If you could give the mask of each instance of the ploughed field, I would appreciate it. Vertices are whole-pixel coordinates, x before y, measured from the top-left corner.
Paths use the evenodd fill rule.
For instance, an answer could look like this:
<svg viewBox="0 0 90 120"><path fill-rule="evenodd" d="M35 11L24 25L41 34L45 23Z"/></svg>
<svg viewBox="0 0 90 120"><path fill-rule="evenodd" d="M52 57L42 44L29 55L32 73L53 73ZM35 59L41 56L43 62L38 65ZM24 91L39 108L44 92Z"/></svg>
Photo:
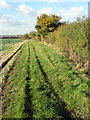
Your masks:
<svg viewBox="0 0 90 120"><path fill-rule="evenodd" d="M89 96L88 85L88 79L84 78L81 77L82 73L74 70L74 66L71 65L68 61L68 60L62 57L51 48L49 46L42 44L44 43L39 43L32 41L28 41L22 46L15 58L12 64L7 72L4 77L3 80L2 95L3 93L2 102L3 103L2 110L3 114L2 117L11 119L12 118L28 118L31 120L40 118L41 120L46 119L51 119L56 120L54 119L63 120L79 120L83 119L84 120L88 120L89 118L89 110L88 106L89 104L88 100Z"/></svg>
<svg viewBox="0 0 90 120"><path fill-rule="evenodd" d="M19 48L23 43L23 41L18 39L0 39L0 69L2 66L2 68L6 65L2 65L6 62L4 61L8 61L6 60L9 59L12 55L13 57L13 54L17 53L17 52Z"/></svg>
<svg viewBox="0 0 90 120"><path fill-rule="evenodd" d="M3 56L9 53L11 53L9 52L13 50L15 45L18 43L22 42L22 40L16 39L0 39L0 55Z"/></svg>

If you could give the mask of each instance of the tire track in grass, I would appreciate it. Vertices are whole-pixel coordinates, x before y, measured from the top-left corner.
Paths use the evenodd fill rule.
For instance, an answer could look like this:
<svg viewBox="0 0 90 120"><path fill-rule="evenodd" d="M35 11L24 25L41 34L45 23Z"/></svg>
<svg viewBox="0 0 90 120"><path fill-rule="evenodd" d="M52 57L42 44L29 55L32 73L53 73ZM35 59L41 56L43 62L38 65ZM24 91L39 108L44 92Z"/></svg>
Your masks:
<svg viewBox="0 0 90 120"><path fill-rule="evenodd" d="M31 60L33 68L31 66L31 71L33 75L31 75L32 81L31 79L32 95L33 95L32 100L34 111L33 117L36 119L36 118L39 119L50 119L59 118L61 120L60 118L62 118L62 116L58 116L57 110L56 112L53 106L57 105L56 104L56 100L54 103L54 96L52 101L51 98L50 98L46 95L51 91L49 85L46 83L45 83L43 74L42 73L38 63L36 57L33 47L33 45L31 45L32 47L31 46L32 50L32 52L31 56L32 54ZM33 84L34 82L34 86Z"/></svg>
<svg viewBox="0 0 90 120"><path fill-rule="evenodd" d="M3 118L12 118L10 119L14 118L16 119L23 118L23 119L28 117L25 116L28 115L24 112L25 110L23 109L25 109L24 105L26 105L25 101L26 95L25 96L26 92L25 94L26 91L25 90L29 87L25 87L28 85L26 85L27 83L26 79L28 75L27 72L28 71L27 67L28 61L27 63L28 57L28 48L27 44L23 47L21 57L20 55L19 61L18 60L14 70L14 75L13 75L9 78L7 79L10 81L10 85L7 88L9 88L9 90L7 89L8 94L9 96L7 97L10 98L10 104L8 108L6 113L4 115L3 113ZM7 102L8 98L6 101L5 99L5 102ZM19 62L19 64L17 63ZM5 94L7 94L6 92ZM10 89L11 88L13 89Z"/></svg>
<svg viewBox="0 0 90 120"><path fill-rule="evenodd" d="M44 70L42 65L41 64L36 52L35 47L33 47L37 61L40 69L44 77L45 82L49 85L51 90L54 95L54 97L57 99L58 103L57 101L57 106L55 106L56 111L58 111L59 116L62 116L62 118L60 119L65 120L73 120L75 119L71 117L71 113L67 110L66 111L65 105L66 107L66 103L62 100L61 99L57 93L55 91L52 84L48 78L48 77ZM46 95L49 96L49 94Z"/></svg>
<svg viewBox="0 0 90 120"><path fill-rule="evenodd" d="M25 108L23 112L24 112L25 116L25 118L33 119L32 118L32 106L31 97L32 97L30 93L31 89L30 88L30 84L29 83L31 78L30 77L30 47L28 42L28 54L27 67L27 75L26 79L27 83L26 81L25 92L25 101L24 108Z"/></svg>
<svg viewBox="0 0 90 120"><path fill-rule="evenodd" d="M3 79L4 83L3 81L2 85L3 83L2 88L1 94L3 95L0 96L3 101L4 98L1 97L3 97L5 92L6 92L6 89L7 87L10 83L8 80L10 76L14 74L14 68L16 64L16 63L18 59L19 61L18 56L20 56L22 51L19 51L21 52L17 54L19 55L17 55L15 60L14 61L12 65L9 69L9 70L5 76L4 81ZM2 107L2 111L3 113L7 111L7 106L8 108L9 104L10 103L6 104L3 106ZM7 96L5 95L5 100L6 98L7 100Z"/></svg>

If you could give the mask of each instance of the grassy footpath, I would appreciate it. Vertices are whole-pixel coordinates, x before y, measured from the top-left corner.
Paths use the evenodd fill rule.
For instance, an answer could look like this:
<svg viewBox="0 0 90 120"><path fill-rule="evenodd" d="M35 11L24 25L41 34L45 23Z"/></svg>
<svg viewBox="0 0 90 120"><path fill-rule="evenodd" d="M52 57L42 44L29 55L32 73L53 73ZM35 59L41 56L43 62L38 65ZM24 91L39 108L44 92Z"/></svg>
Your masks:
<svg viewBox="0 0 90 120"><path fill-rule="evenodd" d="M62 118L62 116L60 116L56 109L57 103L58 102L54 96L53 98L53 94L51 90L49 85L45 82L45 76L43 74L42 70L41 70L37 55L36 54L34 47L31 46L31 64L30 62L31 66L30 65L31 73L31 77L30 84L31 88L32 100L32 104L34 112L33 115L34 118ZM52 98L51 100L51 96L52 94Z"/></svg>
<svg viewBox="0 0 90 120"><path fill-rule="evenodd" d="M47 75L49 79L50 85L51 83L56 92L57 94L58 92L59 97L65 101L67 105L66 108L70 111L72 111L72 114L74 118L80 119L81 118L88 119L89 110L88 107L89 106L88 99L89 95L88 86L88 81L87 79L83 79L80 77L82 73L75 71L74 70L69 64L67 60L63 58L59 58L61 57L54 51L49 47L45 45L41 44L39 45L34 43L36 48L37 53L44 70Z"/></svg>
<svg viewBox="0 0 90 120"><path fill-rule="evenodd" d="M76 71L74 71L73 67L68 63L67 59L63 58L60 57L56 52L46 45L45 45L41 43L37 43L33 41L28 41L30 42L25 43L21 50L19 56L18 54L17 58L4 80L3 89L4 96L3 97L3 118L22 118L37 119L41 118L42 120L46 118L49 119L70 120L76 119L74 120L84 119L86 120L88 117L88 111L89 113L88 106L88 94L89 96L88 89L88 81L87 79L85 80L80 77L82 73L80 73Z"/></svg>

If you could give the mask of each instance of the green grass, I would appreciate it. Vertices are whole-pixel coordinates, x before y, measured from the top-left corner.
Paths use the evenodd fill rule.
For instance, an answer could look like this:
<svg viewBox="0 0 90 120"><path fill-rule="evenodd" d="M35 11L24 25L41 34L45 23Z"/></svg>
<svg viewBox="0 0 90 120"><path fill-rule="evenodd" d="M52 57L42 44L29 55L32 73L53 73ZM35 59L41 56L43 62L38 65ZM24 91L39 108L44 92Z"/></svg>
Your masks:
<svg viewBox="0 0 90 120"><path fill-rule="evenodd" d="M31 88L30 86L32 97L32 104L34 113L33 116L35 118L59 118L63 116L59 116L57 111L55 110L55 106L57 106L57 100L54 100L57 98L53 98L54 95L53 94L51 90L49 85L45 82L45 77L44 77L39 65L37 59L36 60L36 55L34 49L34 47L33 49L31 45L31 57L30 61L31 59L30 67L31 77L30 84ZM52 94L52 100L50 98Z"/></svg>
<svg viewBox="0 0 90 120"><path fill-rule="evenodd" d="M33 41L28 41L22 48L16 59L14 66L10 67L14 69L6 76L10 75L8 76L8 82L6 82L6 86L4 88L4 93L3 106L7 106L6 107L2 109L6 112L3 113L3 118L22 118L39 119L37 118L44 119L59 119L64 120L71 119L75 118L75 120L83 119L87 119L89 111L88 107L89 105L88 101L89 97L88 88L88 80L81 77L83 73L74 70L74 66L71 66L66 58L61 57L51 48L41 43L37 43Z"/></svg>
<svg viewBox="0 0 90 120"><path fill-rule="evenodd" d="M0 39L0 42L3 44L14 44L20 42L22 42L22 40L18 39Z"/></svg>
<svg viewBox="0 0 90 120"><path fill-rule="evenodd" d="M73 111L73 113L72 113L74 117L85 118L87 119L89 111L88 106L89 106L88 99L89 96L86 96L89 94L88 87L88 81L87 79L83 79L80 77L82 74L82 73L75 71L71 65L69 65L68 61L59 56L58 54L49 47L45 45L42 45L41 46L37 44L37 48L36 50L40 60L43 67L48 76L50 81L54 87L54 88L59 95L67 104L67 108L71 111ZM43 46L44 50L42 50L42 46Z"/></svg>
<svg viewBox="0 0 90 120"><path fill-rule="evenodd" d="M22 42L22 40L16 39L0 39L0 53L2 53L2 55L5 55L14 49L14 45L20 42Z"/></svg>
<svg viewBox="0 0 90 120"><path fill-rule="evenodd" d="M21 50L21 53L19 57L18 55L18 60L16 60L16 65L13 69L13 65L12 67L13 71L12 69L13 74L9 76L8 81L7 81L9 85L4 87L5 91L3 105L3 106L6 105L4 106L8 105L6 109L7 112L5 112L4 117L7 118L23 118L23 113L22 113L24 109L24 108L23 104L24 106L25 89L26 79L25 81L26 77L26 74L27 76L26 71L27 59L28 55L26 54L28 54L27 43L26 46L25 44ZM6 100L5 98L6 96Z"/></svg>

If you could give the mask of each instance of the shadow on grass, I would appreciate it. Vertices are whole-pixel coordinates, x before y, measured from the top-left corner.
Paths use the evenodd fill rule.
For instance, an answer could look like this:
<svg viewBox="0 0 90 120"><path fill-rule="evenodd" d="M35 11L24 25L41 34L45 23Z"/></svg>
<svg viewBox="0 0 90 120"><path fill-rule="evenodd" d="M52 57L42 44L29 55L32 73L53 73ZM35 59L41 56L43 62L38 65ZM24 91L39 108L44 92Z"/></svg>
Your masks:
<svg viewBox="0 0 90 120"><path fill-rule="evenodd" d="M31 97L32 97L30 93L30 90L31 92L29 81L30 83L30 65L29 67L30 61L30 49L28 44L28 58L27 63L28 61L27 68L27 75L26 80L25 93L25 99L24 97L25 101L24 108L23 114L24 112L24 119L30 119L31 120L32 118L32 104Z"/></svg>
<svg viewBox="0 0 90 120"><path fill-rule="evenodd" d="M35 53L38 64L41 71L44 77L45 82L49 85L50 89L54 96L57 102L56 104L53 104L54 109L57 111L59 116L62 116L61 120L83 120L80 118L73 118L70 111L67 110L66 107L67 104L63 101L55 91L55 90L52 84L48 78L48 77L44 70L42 65L41 64L37 55L36 52L35 48L33 48ZM47 97L48 96L50 99L50 94L52 93L48 93ZM52 98L51 97L51 99L52 99Z"/></svg>

